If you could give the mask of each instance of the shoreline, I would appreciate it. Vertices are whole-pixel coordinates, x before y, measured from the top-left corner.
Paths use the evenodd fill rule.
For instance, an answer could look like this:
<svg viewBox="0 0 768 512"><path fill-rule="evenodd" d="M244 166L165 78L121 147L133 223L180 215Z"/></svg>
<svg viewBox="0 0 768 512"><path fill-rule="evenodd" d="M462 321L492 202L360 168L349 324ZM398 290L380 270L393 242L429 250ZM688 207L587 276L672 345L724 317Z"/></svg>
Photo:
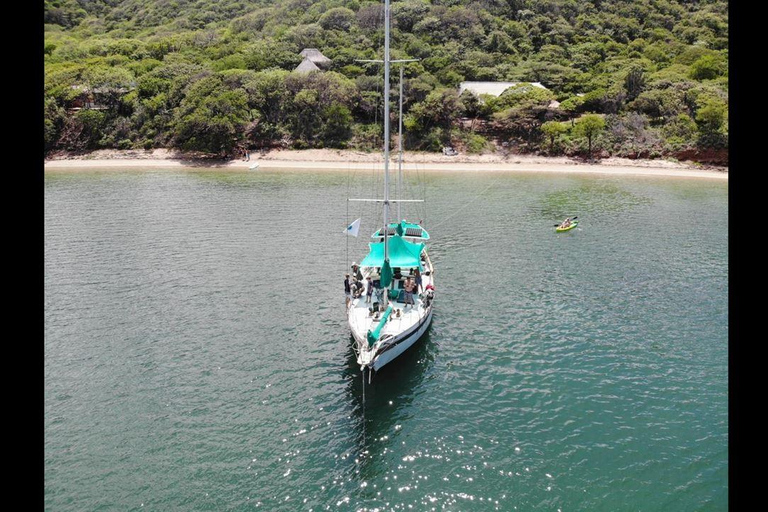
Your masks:
<svg viewBox="0 0 768 512"><path fill-rule="evenodd" d="M348 150L288 150L270 151L263 154L253 152L248 162L241 158L227 160L207 158L199 154L178 152L164 149L149 150L99 150L83 154L61 154L52 156L44 161L44 170L71 171L95 169L112 169L141 168L162 169L185 168L229 171L290 170L342 170L383 168L383 160L379 154ZM728 179L728 168L662 160L634 160L622 158L608 158L593 162L586 162L566 157L550 157L523 155L468 155L446 156L441 154L414 152L404 152L403 170L462 172L517 172L574 173L623 175L640 175ZM396 165L397 160L394 156L390 165ZM249 170L257 162L258 170Z"/></svg>

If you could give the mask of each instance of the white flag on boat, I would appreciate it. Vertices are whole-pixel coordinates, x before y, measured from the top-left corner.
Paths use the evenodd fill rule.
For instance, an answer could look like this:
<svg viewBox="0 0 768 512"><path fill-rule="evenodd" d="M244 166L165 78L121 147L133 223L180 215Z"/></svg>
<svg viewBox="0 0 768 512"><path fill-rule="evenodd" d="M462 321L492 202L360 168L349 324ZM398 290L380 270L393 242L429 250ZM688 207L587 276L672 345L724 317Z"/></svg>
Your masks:
<svg viewBox="0 0 768 512"><path fill-rule="evenodd" d="M345 231L347 235L349 235L357 237L358 235L359 228L361 219L359 218L352 223L347 227Z"/></svg>

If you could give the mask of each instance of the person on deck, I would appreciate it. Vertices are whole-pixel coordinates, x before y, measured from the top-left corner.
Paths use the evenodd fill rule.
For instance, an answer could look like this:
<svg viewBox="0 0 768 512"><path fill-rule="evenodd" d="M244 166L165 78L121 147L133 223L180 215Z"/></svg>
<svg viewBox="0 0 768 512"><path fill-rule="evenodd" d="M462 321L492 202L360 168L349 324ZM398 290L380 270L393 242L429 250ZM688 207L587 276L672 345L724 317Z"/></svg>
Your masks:
<svg viewBox="0 0 768 512"><path fill-rule="evenodd" d="M374 288L380 288L380 271L379 267L375 267L370 275Z"/></svg>
<svg viewBox="0 0 768 512"><path fill-rule="evenodd" d="M362 281L355 278L353 278L353 282L351 286L353 300L362 296L364 290L364 286Z"/></svg>
<svg viewBox="0 0 768 512"><path fill-rule="evenodd" d="M345 275L344 286L347 308L349 305L350 301L352 297L351 292L351 288L349 279L350 275L348 273L346 274Z"/></svg>
<svg viewBox="0 0 768 512"><path fill-rule="evenodd" d="M416 286L416 290L419 294L422 290L422 277L418 267L414 269L414 278Z"/></svg>
<svg viewBox="0 0 768 512"><path fill-rule="evenodd" d="M353 262L352 266L351 266L353 278L354 276L358 281L362 281L363 280L363 276L361 271L360 271L359 267L356 262Z"/></svg>
<svg viewBox="0 0 768 512"><path fill-rule="evenodd" d="M371 303L372 300L373 286L372 278L369 276L367 279L366 299L365 303Z"/></svg>
<svg viewBox="0 0 768 512"><path fill-rule="evenodd" d="M405 308L409 305L414 306L413 293L415 286L415 282L411 278L407 278L404 287L405 292L404 295Z"/></svg>
<svg viewBox="0 0 768 512"><path fill-rule="evenodd" d="M426 286L425 290L424 301L424 307L428 307L433 299L434 297L434 287L431 283Z"/></svg>

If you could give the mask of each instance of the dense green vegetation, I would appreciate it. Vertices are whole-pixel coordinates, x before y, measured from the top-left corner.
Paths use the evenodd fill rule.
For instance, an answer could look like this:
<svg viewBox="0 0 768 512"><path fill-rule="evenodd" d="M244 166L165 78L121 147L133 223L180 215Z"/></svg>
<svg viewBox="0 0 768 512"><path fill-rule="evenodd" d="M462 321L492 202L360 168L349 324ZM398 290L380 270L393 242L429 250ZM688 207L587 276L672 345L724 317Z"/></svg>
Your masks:
<svg viewBox="0 0 768 512"><path fill-rule="evenodd" d="M45 0L45 141L47 150L173 147L230 155L236 147L322 147L375 149L381 146L382 79L380 65L358 62L381 57L383 9L381 3L358 0ZM405 102L406 148L432 150L450 144L470 152L483 152L501 145L518 151L653 157L697 150L717 150L728 155L728 21L726 0L406 0L392 2L393 58L420 58L405 68ZM498 97L458 94L458 84L462 81L521 81ZM293 72L303 48L316 48L333 61L329 70L305 74ZM547 89L530 86L530 82L541 82Z"/></svg>

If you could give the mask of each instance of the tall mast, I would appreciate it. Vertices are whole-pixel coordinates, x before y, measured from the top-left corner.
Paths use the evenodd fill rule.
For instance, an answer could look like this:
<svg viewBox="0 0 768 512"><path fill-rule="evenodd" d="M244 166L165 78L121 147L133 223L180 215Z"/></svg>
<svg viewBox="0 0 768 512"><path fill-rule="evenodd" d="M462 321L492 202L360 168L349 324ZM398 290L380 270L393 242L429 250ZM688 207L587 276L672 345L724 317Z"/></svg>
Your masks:
<svg viewBox="0 0 768 512"><path fill-rule="evenodd" d="M390 5L389 0L385 0L385 30L384 53L384 147L384 227L384 260L388 261L388 235L389 213L389 170L390 148L390 122L389 115L390 107L389 103L390 99L389 96L390 92L389 88L390 80Z"/></svg>
<svg viewBox="0 0 768 512"><path fill-rule="evenodd" d="M398 174L397 191L397 215L398 213L397 221L400 222L403 218L401 212L401 202L400 204L402 189L402 165L403 153L402 130L403 102L403 67L401 64L399 71L400 76L399 83L399 114L398 118L399 122L399 135L398 139L399 145Z"/></svg>
<svg viewBox="0 0 768 512"><path fill-rule="evenodd" d="M419 59L404 59L392 61L390 57L390 0L384 0L384 23L385 27L384 60L358 60L362 62L369 62L384 63L384 87L383 91L384 99L384 192L383 207L384 227L380 232L384 239L384 261L388 262L389 251L388 240L390 198L389 193L389 173L391 136L390 131L390 73L391 63L401 63L414 62ZM401 191L400 191L402 179L399 179L397 192L398 214L400 216L400 202L422 202L417 200L412 201L400 199ZM400 120L402 121L402 91L403 71L401 67L400 74ZM400 122L400 169L402 173L402 122ZM380 201L377 199L347 199L351 201ZM385 294L385 304L387 301L387 294Z"/></svg>

